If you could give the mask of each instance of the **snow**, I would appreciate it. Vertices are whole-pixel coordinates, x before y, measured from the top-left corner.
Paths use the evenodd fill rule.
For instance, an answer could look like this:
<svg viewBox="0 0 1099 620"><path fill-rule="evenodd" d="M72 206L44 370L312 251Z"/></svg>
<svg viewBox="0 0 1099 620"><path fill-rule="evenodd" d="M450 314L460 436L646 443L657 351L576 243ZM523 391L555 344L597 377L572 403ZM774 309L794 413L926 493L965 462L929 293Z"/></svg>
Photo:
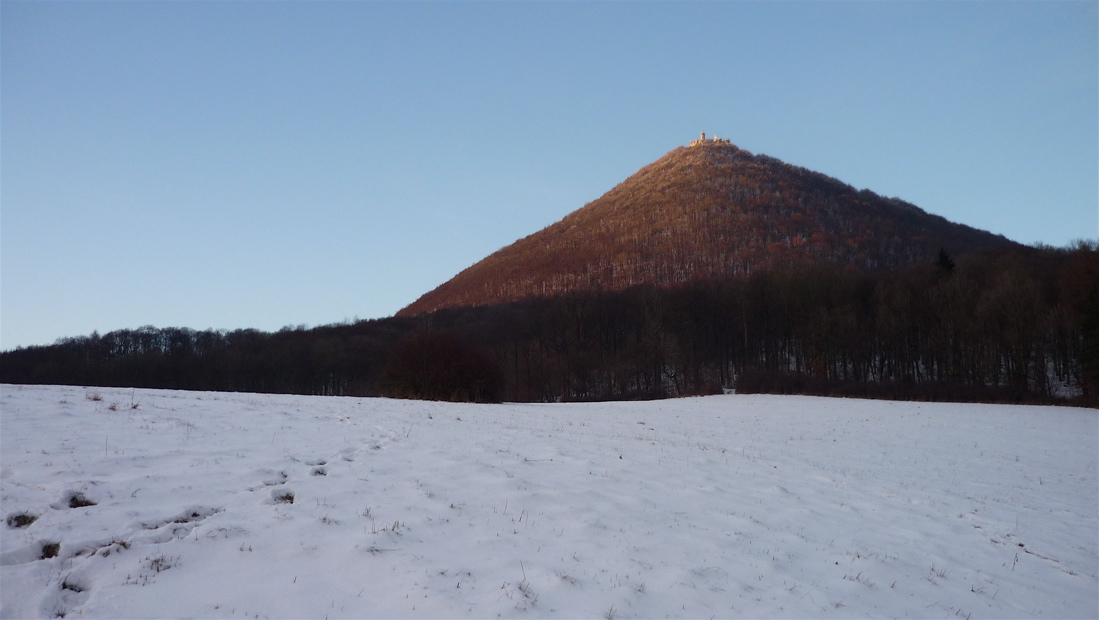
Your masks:
<svg viewBox="0 0 1099 620"><path fill-rule="evenodd" d="M732 395L636 403L464 405L393 400L4 385L0 389L0 495L4 520L0 553L0 617L490 618L495 617L941 617L945 618L1096 617L1099 613L1099 411L1069 408L914 403L797 397ZM69 499L77 492L96 505L71 508ZM37 515L33 524L16 527L15 515ZM59 543L55 557L42 559L47 543Z"/></svg>

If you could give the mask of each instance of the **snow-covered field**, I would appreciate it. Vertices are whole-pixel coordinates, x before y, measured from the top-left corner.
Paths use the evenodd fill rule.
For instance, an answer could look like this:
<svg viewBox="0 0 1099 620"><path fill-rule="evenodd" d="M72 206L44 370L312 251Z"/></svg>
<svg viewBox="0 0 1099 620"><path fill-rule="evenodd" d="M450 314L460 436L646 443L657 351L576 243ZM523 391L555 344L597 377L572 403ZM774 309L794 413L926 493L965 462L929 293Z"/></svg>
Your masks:
<svg viewBox="0 0 1099 620"><path fill-rule="evenodd" d="M0 487L4 520L0 558L0 617L585 617L693 617L1094 617L1099 615L1099 412L1085 409L915 403L739 395L634 403L481 406L367 399L54 387L1 386Z"/></svg>

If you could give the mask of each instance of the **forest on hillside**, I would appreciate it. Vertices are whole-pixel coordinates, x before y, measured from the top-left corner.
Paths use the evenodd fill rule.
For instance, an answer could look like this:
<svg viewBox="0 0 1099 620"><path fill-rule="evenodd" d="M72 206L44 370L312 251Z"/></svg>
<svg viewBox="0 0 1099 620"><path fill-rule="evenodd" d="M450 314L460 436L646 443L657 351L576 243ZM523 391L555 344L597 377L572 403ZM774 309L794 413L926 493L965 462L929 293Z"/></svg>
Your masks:
<svg viewBox="0 0 1099 620"><path fill-rule="evenodd" d="M489 255L399 312L397 316L411 316L444 308L506 303L530 296L554 296L584 290L622 290L644 283L666 286L743 276L789 264L795 266L810 262L847 264L859 269L894 269L932 260L941 247L954 254L1016 245L1006 238L958 224L926 212L898 198L886 198L868 190L859 190L834 178L726 144L675 149L564 219Z"/></svg>
<svg viewBox="0 0 1099 620"><path fill-rule="evenodd" d="M1064 402L1099 405L1099 244L1081 241L1071 248L1015 247L952 257L943 252L936 261L904 269L868 271L825 263L790 264L740 277L696 281L673 287L638 286L615 292L588 291L481 307L440 310L429 314L266 333L254 330L223 331L149 327L61 339L55 345L17 349L0 354L0 382L363 396L383 395L447 400L532 401L635 399L714 393L728 388L743 392L797 393L905 399L1005 402Z"/></svg>

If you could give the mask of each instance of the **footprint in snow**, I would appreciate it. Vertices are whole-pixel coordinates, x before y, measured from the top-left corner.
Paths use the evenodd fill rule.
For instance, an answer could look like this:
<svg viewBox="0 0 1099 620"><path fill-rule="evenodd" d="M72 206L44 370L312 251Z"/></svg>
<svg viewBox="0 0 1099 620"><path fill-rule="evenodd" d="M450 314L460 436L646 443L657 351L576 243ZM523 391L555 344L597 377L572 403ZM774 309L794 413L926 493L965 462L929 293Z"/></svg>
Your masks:
<svg viewBox="0 0 1099 620"><path fill-rule="evenodd" d="M97 502L89 498L81 491L72 490L66 492L63 499L50 505L51 508L59 510L68 509L89 507L97 505Z"/></svg>
<svg viewBox="0 0 1099 620"><path fill-rule="evenodd" d="M326 476L328 472L326 467L327 461L323 459L315 459L317 460L305 461L305 464L312 467L311 475L316 476Z"/></svg>
<svg viewBox="0 0 1099 620"><path fill-rule="evenodd" d="M284 471L279 471L272 477L267 478L263 480L263 486L276 486L284 484L289 480L288 474Z"/></svg>
<svg viewBox="0 0 1099 620"><path fill-rule="evenodd" d="M184 538L209 517L222 512L221 508L194 506L166 519L140 524L140 533L133 536L132 541L147 544L160 544Z"/></svg>

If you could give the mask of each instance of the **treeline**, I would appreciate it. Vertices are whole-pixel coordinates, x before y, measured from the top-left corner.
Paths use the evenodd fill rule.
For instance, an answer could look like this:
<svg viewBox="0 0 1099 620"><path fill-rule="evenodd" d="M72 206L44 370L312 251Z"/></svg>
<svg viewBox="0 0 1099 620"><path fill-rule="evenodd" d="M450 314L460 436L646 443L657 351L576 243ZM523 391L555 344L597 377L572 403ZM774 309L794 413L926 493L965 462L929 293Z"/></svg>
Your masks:
<svg viewBox="0 0 1099 620"><path fill-rule="evenodd" d="M10 383L137 387L215 391L230 391L324 395L377 395L377 379L391 350L411 328L411 321L389 319L306 329L284 329L273 334L252 329L199 331L183 328L158 329L150 326L63 339L50 346L22 348L0 354L0 382Z"/></svg>
<svg viewBox="0 0 1099 620"><path fill-rule="evenodd" d="M866 272L833 265L793 264L742 278L693 283L674 288L636 287L613 293L586 292L479 308L443 310L427 315L267 333L247 329L229 332L146 328L66 339L53 345L0 353L0 381L338 395L387 395L438 399L537 401L631 399L714 393L730 388L743 392L801 393L866 397L1001 402L1070 402L1096 406L1099 394L1099 247L1081 242L1071 249L1019 248L955 257L942 253L934 263L899 271Z"/></svg>

